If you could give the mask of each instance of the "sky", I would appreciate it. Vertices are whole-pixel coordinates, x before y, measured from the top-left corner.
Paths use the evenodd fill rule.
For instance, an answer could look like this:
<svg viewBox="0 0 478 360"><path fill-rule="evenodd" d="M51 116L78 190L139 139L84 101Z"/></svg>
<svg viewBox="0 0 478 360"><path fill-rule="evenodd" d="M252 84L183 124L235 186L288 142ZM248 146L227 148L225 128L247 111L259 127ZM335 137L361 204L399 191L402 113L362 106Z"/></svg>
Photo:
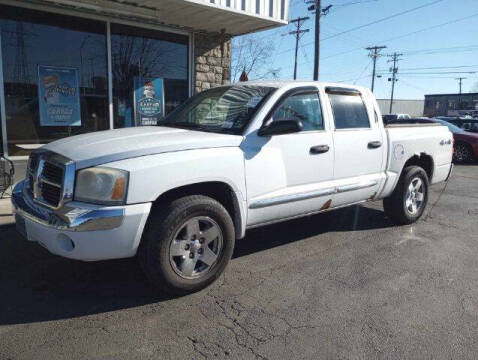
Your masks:
<svg viewBox="0 0 478 360"><path fill-rule="evenodd" d="M375 94L377 98L390 98L391 86L389 70L391 66L388 55L396 52L404 54L398 64L398 78L395 89L395 99L423 99L425 94L448 93L457 93L459 89L457 77L467 77L463 82L463 92L478 91L478 0L322 0L322 7L333 5L328 14L321 19L321 35L320 80L355 84L370 87L372 78L372 62L365 47L380 45L388 46L377 61L377 72L383 76L375 80ZM282 35L294 30L295 23L289 25L250 35L259 41L273 42L274 46L271 59L261 70L280 69L279 77L283 79L293 79L295 39L293 35ZM314 47L314 15L308 13L304 0L290 0L290 19L309 15L311 19L304 23L303 29L311 29L301 37L298 60L298 79L311 80L313 75Z"/></svg>

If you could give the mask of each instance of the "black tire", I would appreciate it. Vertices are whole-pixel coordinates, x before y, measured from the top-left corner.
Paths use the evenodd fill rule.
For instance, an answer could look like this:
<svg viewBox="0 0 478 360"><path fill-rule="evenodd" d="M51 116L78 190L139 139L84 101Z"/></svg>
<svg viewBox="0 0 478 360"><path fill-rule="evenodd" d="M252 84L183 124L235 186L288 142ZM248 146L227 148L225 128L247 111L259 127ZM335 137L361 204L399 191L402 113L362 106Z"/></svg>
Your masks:
<svg viewBox="0 0 478 360"><path fill-rule="evenodd" d="M428 201L429 185L429 180L425 171L420 166L410 166L404 169L393 193L388 197L383 200L384 211L389 218L397 225L404 225L416 222L423 214ZM412 181L416 183L415 179L421 179L423 186L423 199L421 204L416 213L412 213L407 206L408 189Z"/></svg>
<svg viewBox="0 0 478 360"><path fill-rule="evenodd" d="M473 161L474 155L473 156L473 151L469 144L462 142L457 142L454 147L453 158L454 162L461 163L465 163Z"/></svg>
<svg viewBox="0 0 478 360"><path fill-rule="evenodd" d="M152 284L161 291L174 295L182 295L200 290L213 282L221 275L228 263L234 250L235 238L234 226L231 217L226 209L218 202L212 198L200 195L193 195L184 197L156 207L151 213L146 225L138 252L138 257L141 267ZM216 262L203 274L195 278L184 278L176 266L170 258L170 247L177 233L190 220L199 217L212 219L221 231L221 249L218 253ZM187 257L181 256L178 261L187 261ZM200 262L200 266L207 265Z"/></svg>

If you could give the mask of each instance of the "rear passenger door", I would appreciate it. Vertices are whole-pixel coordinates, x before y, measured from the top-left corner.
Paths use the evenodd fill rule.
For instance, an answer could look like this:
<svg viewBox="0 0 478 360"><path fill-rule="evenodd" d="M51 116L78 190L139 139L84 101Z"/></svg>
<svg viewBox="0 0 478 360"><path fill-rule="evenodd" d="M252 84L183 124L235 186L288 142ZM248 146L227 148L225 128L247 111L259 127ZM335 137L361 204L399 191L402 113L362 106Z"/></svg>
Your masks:
<svg viewBox="0 0 478 360"><path fill-rule="evenodd" d="M327 87L326 91L331 109L332 118L334 149L334 182L336 186L337 194L334 200L334 205L338 206L368 199L374 195L384 177L384 165L386 150L386 141L383 129L380 124L371 100L367 101L367 94L363 94L357 90L345 88Z"/></svg>

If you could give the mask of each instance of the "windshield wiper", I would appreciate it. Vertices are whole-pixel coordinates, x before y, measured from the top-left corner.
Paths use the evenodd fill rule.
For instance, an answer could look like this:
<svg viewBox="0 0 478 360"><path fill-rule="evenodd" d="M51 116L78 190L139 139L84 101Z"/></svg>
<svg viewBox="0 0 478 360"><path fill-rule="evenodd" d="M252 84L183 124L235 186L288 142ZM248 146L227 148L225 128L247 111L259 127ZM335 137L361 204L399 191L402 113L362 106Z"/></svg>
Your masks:
<svg viewBox="0 0 478 360"><path fill-rule="evenodd" d="M158 126L166 126L175 127L188 128L199 129L203 127L200 124L183 121L166 121L164 122L158 122Z"/></svg>
<svg viewBox="0 0 478 360"><path fill-rule="evenodd" d="M188 122L182 121L166 121L162 122L158 122L158 126L165 126L197 130L206 132L219 133L235 134L236 133L234 129L225 128L218 126L208 126L195 123Z"/></svg>

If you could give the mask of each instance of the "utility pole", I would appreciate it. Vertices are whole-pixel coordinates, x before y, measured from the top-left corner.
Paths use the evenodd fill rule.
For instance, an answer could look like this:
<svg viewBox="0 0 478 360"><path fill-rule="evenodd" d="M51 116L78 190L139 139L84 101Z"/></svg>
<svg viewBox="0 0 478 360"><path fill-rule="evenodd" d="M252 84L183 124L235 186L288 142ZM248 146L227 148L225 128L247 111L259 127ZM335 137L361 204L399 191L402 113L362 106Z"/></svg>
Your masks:
<svg viewBox="0 0 478 360"><path fill-rule="evenodd" d="M394 94L395 82L399 80L396 77L396 76L398 72L398 65L397 67L398 61L402 60L399 58L404 55L396 52L393 55L387 55L393 59L388 61L389 63L393 61L393 68L389 69L392 73L392 78L387 79L392 82L392 88L391 93L390 106L389 113L392 115Z"/></svg>
<svg viewBox="0 0 478 360"><path fill-rule="evenodd" d="M379 54L380 50L387 48L386 46L374 46L372 47L368 47L365 49L370 51L369 56L370 57L372 58L373 62L373 68L372 79L371 90L373 94L376 72L376 64L377 60L381 55Z"/></svg>
<svg viewBox="0 0 478 360"><path fill-rule="evenodd" d="M462 84L463 80L468 79L464 77L460 77L455 79L459 81L459 98L458 109L461 110L461 104L462 88Z"/></svg>
<svg viewBox="0 0 478 360"><path fill-rule="evenodd" d="M315 15L315 33L314 64L314 81L318 81L319 77L319 72L320 50L320 20L322 15L327 15L333 5L329 5L323 8L322 9L321 0L309 0L305 2L312 5L308 7L308 10L313 12Z"/></svg>
<svg viewBox="0 0 478 360"><path fill-rule="evenodd" d="M300 38L303 33L309 32L309 29L301 29L301 27L305 21L309 19L309 17L298 17L298 18L290 20L290 23L296 23L296 30L288 33L290 35L295 35L296 38L295 53L294 73L293 77L295 81L297 78L297 62L298 52L299 42Z"/></svg>

